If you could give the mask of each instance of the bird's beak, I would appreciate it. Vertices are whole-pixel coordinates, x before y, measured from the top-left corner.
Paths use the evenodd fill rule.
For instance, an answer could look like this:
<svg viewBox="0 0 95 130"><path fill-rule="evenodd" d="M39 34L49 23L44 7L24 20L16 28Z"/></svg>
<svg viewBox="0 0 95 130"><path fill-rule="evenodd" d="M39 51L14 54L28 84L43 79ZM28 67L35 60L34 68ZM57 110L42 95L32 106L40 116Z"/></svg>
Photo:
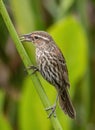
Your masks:
<svg viewBox="0 0 95 130"><path fill-rule="evenodd" d="M20 36L20 41L22 42L26 42L24 41L28 42L31 42L32 40L31 34L25 34Z"/></svg>

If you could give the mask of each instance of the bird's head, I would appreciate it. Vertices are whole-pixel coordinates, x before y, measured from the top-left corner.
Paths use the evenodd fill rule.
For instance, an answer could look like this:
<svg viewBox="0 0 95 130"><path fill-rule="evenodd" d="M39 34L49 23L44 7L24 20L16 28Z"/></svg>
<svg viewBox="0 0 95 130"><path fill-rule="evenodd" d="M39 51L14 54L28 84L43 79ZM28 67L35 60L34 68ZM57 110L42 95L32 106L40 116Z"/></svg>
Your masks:
<svg viewBox="0 0 95 130"><path fill-rule="evenodd" d="M37 47L39 47L45 45L49 45L47 44L51 43L52 39L53 40L51 36L46 32L42 31L35 31L29 34L27 34L21 35L20 39L22 42L26 41L27 42L31 42Z"/></svg>

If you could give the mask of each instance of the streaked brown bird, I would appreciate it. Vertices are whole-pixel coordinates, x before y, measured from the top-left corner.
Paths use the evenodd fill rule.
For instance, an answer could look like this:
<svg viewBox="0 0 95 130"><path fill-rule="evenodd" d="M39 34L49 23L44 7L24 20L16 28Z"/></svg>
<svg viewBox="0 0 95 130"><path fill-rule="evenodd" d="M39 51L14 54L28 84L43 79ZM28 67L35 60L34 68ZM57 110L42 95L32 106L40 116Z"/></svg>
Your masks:
<svg viewBox="0 0 95 130"><path fill-rule="evenodd" d="M62 53L51 36L46 32L42 31L35 31L31 33L23 35L20 37L21 41L31 42L35 45L36 49L36 55L37 67L32 65L32 66L29 67L29 69L33 69L34 70L33 73L36 73L34 72L39 71L44 78L51 84L55 87L58 93L57 97L56 102L53 107L47 108L47 110L51 110L51 114L50 112L49 117L51 117L51 115L55 113L56 105L58 99L59 97L59 102L62 109L65 113L66 115L67 113L69 117L74 118L76 117L76 113L69 96L68 89L70 87L68 75L68 72L65 59Z"/></svg>

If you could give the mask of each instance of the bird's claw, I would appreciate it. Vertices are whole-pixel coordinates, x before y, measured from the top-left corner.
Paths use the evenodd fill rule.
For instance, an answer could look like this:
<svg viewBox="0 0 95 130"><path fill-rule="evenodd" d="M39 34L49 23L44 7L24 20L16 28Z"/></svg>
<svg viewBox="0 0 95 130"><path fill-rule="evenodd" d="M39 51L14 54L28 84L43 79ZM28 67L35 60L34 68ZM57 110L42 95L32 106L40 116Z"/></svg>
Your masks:
<svg viewBox="0 0 95 130"><path fill-rule="evenodd" d="M54 104L54 105L45 109L47 111L51 110L51 111L48 116L49 119L52 115L55 117L56 117L56 113L55 112L56 108L56 104Z"/></svg>
<svg viewBox="0 0 95 130"><path fill-rule="evenodd" d="M40 70L35 66L32 65L28 67L23 71L31 70L32 69L33 70L32 74L33 74L37 71Z"/></svg>

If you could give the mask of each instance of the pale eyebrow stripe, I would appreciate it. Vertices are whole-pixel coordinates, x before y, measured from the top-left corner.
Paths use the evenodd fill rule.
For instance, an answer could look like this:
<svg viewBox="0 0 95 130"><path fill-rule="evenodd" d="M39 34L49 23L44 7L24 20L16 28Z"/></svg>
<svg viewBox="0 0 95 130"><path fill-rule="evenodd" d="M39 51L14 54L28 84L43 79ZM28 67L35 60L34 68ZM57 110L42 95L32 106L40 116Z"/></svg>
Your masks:
<svg viewBox="0 0 95 130"><path fill-rule="evenodd" d="M40 38L44 38L42 39L49 41L49 39L43 36L38 35L34 35Z"/></svg>

